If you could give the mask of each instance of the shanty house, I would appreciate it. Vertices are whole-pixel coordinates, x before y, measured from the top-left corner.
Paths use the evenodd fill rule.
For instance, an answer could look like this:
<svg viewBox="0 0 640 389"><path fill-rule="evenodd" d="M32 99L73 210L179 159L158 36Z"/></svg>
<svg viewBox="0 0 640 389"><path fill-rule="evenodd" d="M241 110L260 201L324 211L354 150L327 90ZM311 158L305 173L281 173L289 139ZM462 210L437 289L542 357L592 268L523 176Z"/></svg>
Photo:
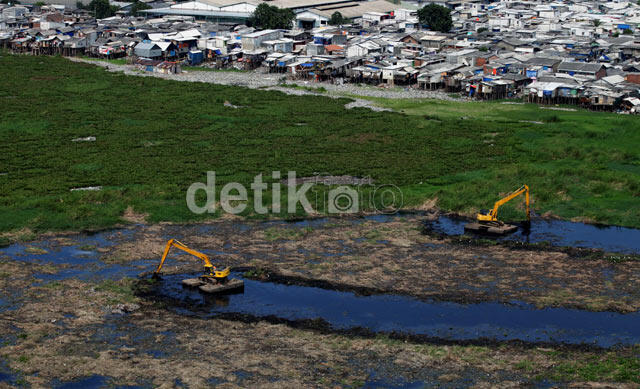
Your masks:
<svg viewBox="0 0 640 389"><path fill-rule="evenodd" d="M427 48L431 48L440 49L444 47L445 42L447 38L446 36L434 35L425 35L427 36L423 36L420 40L423 47Z"/></svg>
<svg viewBox="0 0 640 389"><path fill-rule="evenodd" d="M268 41L277 40L283 38L283 32L279 30L264 30L255 32L242 36L241 40L242 42L242 49L246 51L254 51L260 48L264 41Z"/></svg>
<svg viewBox="0 0 640 389"><path fill-rule="evenodd" d="M558 66L557 72L560 73L568 74L572 76L577 75L587 76L591 77L595 79L599 79L606 76L606 70L605 66L601 63L586 63L580 62L562 61Z"/></svg>
<svg viewBox="0 0 640 389"><path fill-rule="evenodd" d="M271 52L275 52L288 53L293 51L293 40L288 38L281 38L283 39L263 41L261 45Z"/></svg>
<svg viewBox="0 0 640 389"><path fill-rule="evenodd" d="M299 28L306 30L310 30L318 27L328 25L329 18L321 13L321 12L311 9L298 13L296 16L296 23Z"/></svg>
<svg viewBox="0 0 640 389"><path fill-rule="evenodd" d="M142 42L135 46L134 52L136 56L140 57L151 58L162 57L162 50L156 43L150 42Z"/></svg>

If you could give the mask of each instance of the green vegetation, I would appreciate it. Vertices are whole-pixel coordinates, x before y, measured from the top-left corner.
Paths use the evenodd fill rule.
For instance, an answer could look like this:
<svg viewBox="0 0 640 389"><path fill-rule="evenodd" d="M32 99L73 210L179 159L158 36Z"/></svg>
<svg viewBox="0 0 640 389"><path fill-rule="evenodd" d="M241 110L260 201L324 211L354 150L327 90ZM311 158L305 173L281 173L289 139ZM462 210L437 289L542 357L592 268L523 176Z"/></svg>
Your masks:
<svg viewBox="0 0 640 389"><path fill-rule="evenodd" d="M119 7L114 5L110 5L108 0L92 0L88 5L84 6L81 2L77 2L77 7L91 11L97 19L107 18L115 15Z"/></svg>
<svg viewBox="0 0 640 389"><path fill-rule="evenodd" d="M342 14L338 11L337 11L332 14L330 19L328 23L335 26L340 25L347 24L349 19L345 19Z"/></svg>
<svg viewBox="0 0 640 389"><path fill-rule="evenodd" d="M626 355L631 350L625 350L618 353L614 352L608 352L602 355L562 352L551 350L540 354L545 354L537 356L538 361L524 359L516 363L514 367L528 375L533 375L539 380L548 380L559 382L640 382L640 360L636 356Z"/></svg>
<svg viewBox="0 0 640 389"><path fill-rule="evenodd" d="M137 0L132 4L130 12L131 15L139 15L139 11L150 9L152 8L151 6L147 4Z"/></svg>
<svg viewBox="0 0 640 389"><path fill-rule="evenodd" d="M135 294L135 289L137 285L137 281L131 278L125 278L118 280L104 280L95 287L95 291L108 293L110 297L108 301L110 304L125 303L131 303L137 301Z"/></svg>
<svg viewBox="0 0 640 389"><path fill-rule="evenodd" d="M268 275L268 271L264 269L260 268L256 268L254 269L250 269L243 273L244 278L256 279L260 279L265 277Z"/></svg>
<svg viewBox="0 0 640 389"><path fill-rule="evenodd" d="M249 26L255 27L261 29L287 29L291 28L295 16L294 12L290 9L279 8L262 2L255 10L247 22Z"/></svg>
<svg viewBox="0 0 640 389"><path fill-rule="evenodd" d="M449 32L453 26L452 19L450 13L450 8L432 3L418 10L417 12L420 23L428 26L430 30L444 32Z"/></svg>
<svg viewBox="0 0 640 389"><path fill-rule="evenodd" d="M97 58L85 56L81 57L86 60L95 61L99 61L106 62L118 65L123 65L127 64L127 60L124 58L109 59L103 58Z"/></svg>
<svg viewBox="0 0 640 389"><path fill-rule="evenodd" d="M439 206L447 210L464 211L490 207L500 194L506 194L525 182L531 187L534 210L540 214L549 212L562 218L639 227L640 210L637 206L640 195L640 151L636 146L640 140L640 123L635 117L610 113L597 113L572 107L568 110L550 110L563 107L541 107L534 104L517 104L497 102L449 102L436 100L372 99L381 105L430 122L439 121L443 127L462 127L471 124L484 139L478 152L494 154L503 142L508 142L506 154L486 169L478 167L467 171L425 180L418 190L425 194L424 198L437 197ZM505 219L522 217L522 201L515 200L516 204L508 204L499 211ZM440 152L444 160L449 160L457 145L464 147L470 142L461 132L450 140L450 146L445 153ZM458 154L465 159L471 158L466 151ZM412 194L413 185L404 192Z"/></svg>
<svg viewBox="0 0 640 389"><path fill-rule="evenodd" d="M44 288L56 290L64 289L65 288L64 284L58 281L53 281L43 285Z"/></svg>
<svg viewBox="0 0 640 389"><path fill-rule="evenodd" d="M288 83L284 82L286 83L280 83L278 86L287 88L304 90L309 92L316 93L325 93L327 92L326 88L322 87L317 87L303 86L293 83Z"/></svg>
<svg viewBox="0 0 640 389"><path fill-rule="evenodd" d="M22 355L17 358L17 361L21 363L25 363L29 361L30 357L26 355Z"/></svg>
<svg viewBox="0 0 640 389"><path fill-rule="evenodd" d="M5 141L0 145L0 174L0 223L0 231L36 231L109 227L119 222L127 206L149 215L147 221L195 221L217 216L221 213L198 215L191 213L184 202L187 188L194 182L206 182L206 171L216 171L216 193L228 182L240 182L248 186L259 173L268 184L279 182L271 172L296 171L298 177L325 174L372 177L377 184L393 184L401 187L405 206L414 207L437 196L441 209L470 213L491 205L500 196L527 182L532 189L534 209L563 217L640 227L640 208L636 206L640 195L640 124L635 117L584 111L550 111L535 106L419 100L374 100L404 113L376 112L364 108L344 109L348 99L332 99L320 96L288 96L279 92L197 83L181 82L111 73L91 65L71 63L62 58L2 55L0 63L5 75L0 82L0 133ZM326 187L317 185L307 195L316 211L325 212ZM504 218L523 218L520 200L500 209ZM263 217L254 212L251 190L244 217ZM282 216L287 218L287 188L282 185ZM100 191L73 191L69 189L101 185ZM95 136L96 142L70 142L73 138ZM262 203L271 207L271 192L265 191ZM361 208L371 208L370 202L361 202ZM379 207L381 200L373 195L373 202ZM372 195L372 188L365 187L363 193ZM298 204L297 217L305 214ZM225 100L239 108L225 106Z"/></svg>
<svg viewBox="0 0 640 389"><path fill-rule="evenodd" d="M633 349L629 349L618 352L608 352L602 355L589 354L583 355L576 353L562 353L554 351L546 353L550 358L557 361L550 370L538 375L538 378L543 379L545 378L557 381L610 382L631 382L640 383L640 358L637 357L640 350L637 346ZM536 370L538 367L534 364L532 364L531 370Z"/></svg>

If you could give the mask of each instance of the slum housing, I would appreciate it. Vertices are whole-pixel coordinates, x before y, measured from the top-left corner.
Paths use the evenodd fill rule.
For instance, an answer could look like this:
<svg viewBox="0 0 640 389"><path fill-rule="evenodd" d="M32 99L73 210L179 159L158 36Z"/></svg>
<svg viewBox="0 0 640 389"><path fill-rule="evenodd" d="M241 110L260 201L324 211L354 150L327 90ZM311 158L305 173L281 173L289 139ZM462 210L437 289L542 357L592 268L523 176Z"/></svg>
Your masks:
<svg viewBox="0 0 640 389"><path fill-rule="evenodd" d="M143 71L178 73L185 65L250 70L259 69L261 73L280 73L283 77L321 82L354 83L445 91L477 99L518 98L541 104L573 104L600 110L638 111L640 83L640 6L631 2L569 1L519 1L445 0L405 3L401 6L384 0L361 1L347 0L271 0L268 4L294 10L295 20L288 30L258 30L246 26L247 20L262 0L197 0L177 3L160 0L142 0L151 7L141 16L128 16L129 3L123 3L116 16L96 21L87 10L55 5L0 5L0 46L17 53L38 55L88 56L108 59L124 58ZM450 8L454 24L450 32L434 32L419 23L416 9L429 3L434 3ZM332 27L329 22L334 12L339 12L349 23Z"/></svg>

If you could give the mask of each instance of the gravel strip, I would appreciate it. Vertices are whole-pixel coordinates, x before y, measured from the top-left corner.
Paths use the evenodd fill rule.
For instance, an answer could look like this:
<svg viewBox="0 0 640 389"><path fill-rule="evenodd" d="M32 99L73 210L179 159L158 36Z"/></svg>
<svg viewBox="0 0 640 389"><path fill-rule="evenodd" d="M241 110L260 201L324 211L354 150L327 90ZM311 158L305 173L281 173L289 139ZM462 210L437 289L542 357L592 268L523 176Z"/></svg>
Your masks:
<svg viewBox="0 0 640 389"><path fill-rule="evenodd" d="M353 84L344 84L340 85L321 82L296 81L286 80L287 84L295 84L302 87L321 87L325 89L323 93L281 86L282 81L286 78L282 75L257 71L244 72L224 71L186 71L179 74L169 74L141 72L132 65L121 65L95 60L90 60L74 57L68 57L71 61L91 64L103 67L112 72L122 72L127 75L156 77L180 81L199 82L246 87L256 89L276 90L291 95L316 95L334 98L340 98L350 95L367 97L399 99L404 98L412 99L419 98L426 98L453 101L463 99L453 98L444 92L436 91L428 91L411 88L399 89L400 88L388 89L367 86L360 86ZM354 99L354 101L345 105L346 108L363 107L378 111L390 111L390 109L382 108L367 100Z"/></svg>

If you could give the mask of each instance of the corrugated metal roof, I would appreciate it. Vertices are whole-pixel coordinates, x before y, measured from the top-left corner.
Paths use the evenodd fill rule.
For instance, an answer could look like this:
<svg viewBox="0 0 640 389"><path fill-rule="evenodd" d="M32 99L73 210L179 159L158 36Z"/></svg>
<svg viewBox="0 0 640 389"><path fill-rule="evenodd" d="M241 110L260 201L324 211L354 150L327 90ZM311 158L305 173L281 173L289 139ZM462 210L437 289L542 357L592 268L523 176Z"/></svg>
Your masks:
<svg viewBox="0 0 640 389"><path fill-rule="evenodd" d="M325 10L314 8L309 10L317 14L329 18L335 12L340 12L343 17L350 19L362 17L363 13L372 12L388 13L395 10L398 6L385 0L375 0L373 1L368 1L360 2L356 7L345 3L345 7L333 8L329 10Z"/></svg>

